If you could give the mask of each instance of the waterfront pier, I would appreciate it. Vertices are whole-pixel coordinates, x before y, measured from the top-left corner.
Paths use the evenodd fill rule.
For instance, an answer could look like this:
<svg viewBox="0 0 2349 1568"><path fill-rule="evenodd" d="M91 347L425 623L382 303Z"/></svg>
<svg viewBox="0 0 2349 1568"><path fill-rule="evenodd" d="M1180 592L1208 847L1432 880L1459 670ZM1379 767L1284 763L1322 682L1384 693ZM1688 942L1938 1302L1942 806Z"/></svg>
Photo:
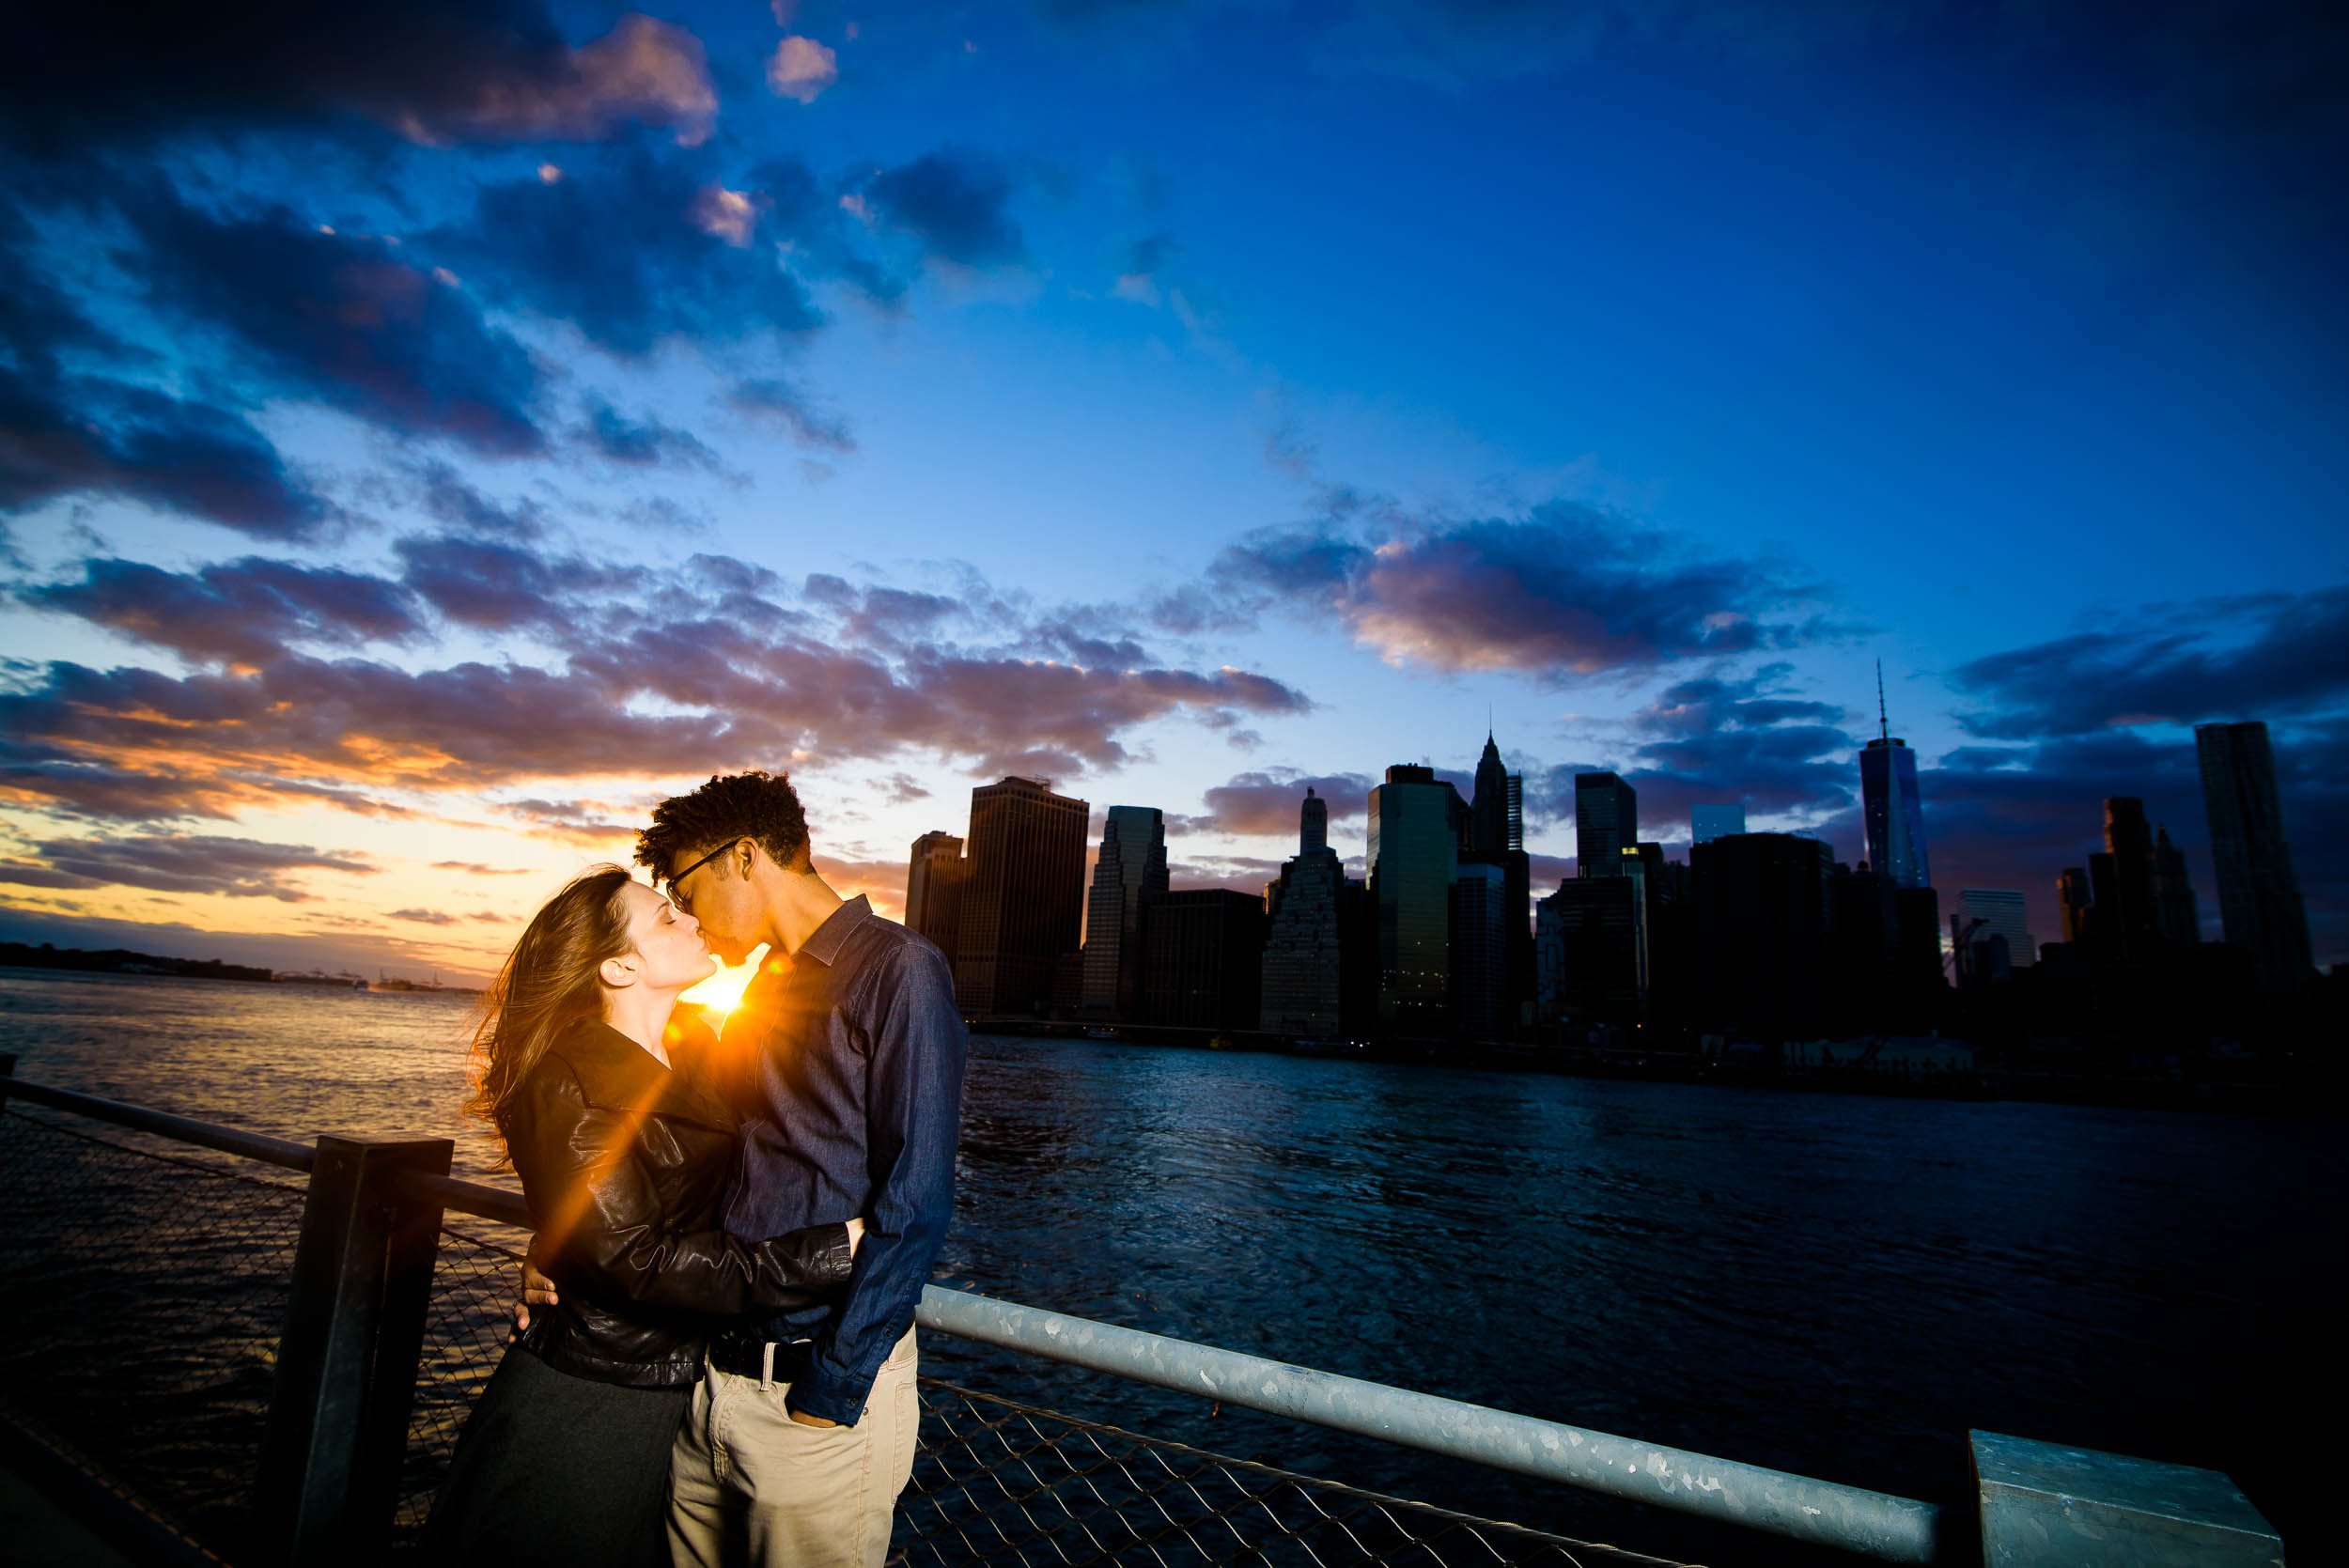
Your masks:
<svg viewBox="0 0 2349 1568"><path fill-rule="evenodd" d="M337 1138L297 1143L15 1079L13 1058L0 1059L0 1462L46 1503L59 1530L89 1530L127 1561L303 1565L409 1557L471 1400L502 1351L527 1217L519 1193L451 1178L447 1141ZM1940 1500L1903 1498L934 1286L918 1317L926 1332L1644 1505L1656 1521L1688 1515L1752 1544L1750 1560L2131 1564L2166 1568L2242 1568L2283 1562L2283 1545L2229 1479L2214 1472L1984 1433L1966 1435L1974 1467ZM906 1563L1655 1563L1677 1560L1634 1540L1606 1545L1371 1491L926 1377L922 1452L900 1511L894 1551Z"/></svg>

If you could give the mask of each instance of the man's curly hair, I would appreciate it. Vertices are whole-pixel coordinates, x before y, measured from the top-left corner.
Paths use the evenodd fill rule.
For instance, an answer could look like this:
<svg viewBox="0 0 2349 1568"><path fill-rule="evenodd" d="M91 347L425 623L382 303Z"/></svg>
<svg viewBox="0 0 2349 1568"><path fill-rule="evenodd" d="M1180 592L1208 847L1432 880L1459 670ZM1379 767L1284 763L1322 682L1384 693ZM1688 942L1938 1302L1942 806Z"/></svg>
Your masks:
<svg viewBox="0 0 2349 1568"><path fill-rule="evenodd" d="M803 811L787 773L753 770L731 775L714 776L689 794L665 800L654 809L651 825L640 831L634 858L658 879L665 877L683 854L694 858L724 843L746 837L756 841L778 865L789 869L808 865L809 836Z"/></svg>

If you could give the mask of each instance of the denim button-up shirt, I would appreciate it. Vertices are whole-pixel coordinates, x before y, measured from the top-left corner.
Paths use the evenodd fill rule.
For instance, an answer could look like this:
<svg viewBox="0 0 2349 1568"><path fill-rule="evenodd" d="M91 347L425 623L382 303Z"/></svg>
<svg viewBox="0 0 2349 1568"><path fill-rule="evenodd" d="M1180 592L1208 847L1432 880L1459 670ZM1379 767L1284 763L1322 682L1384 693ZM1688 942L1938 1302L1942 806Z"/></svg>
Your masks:
<svg viewBox="0 0 2349 1568"><path fill-rule="evenodd" d="M722 1053L742 1070L732 1088L743 1119L739 1160L723 1217L728 1232L749 1240L863 1215L866 1228L844 1300L777 1316L765 1325L768 1339L812 1340L807 1370L793 1381L786 1403L795 1410L854 1425L880 1365L909 1327L951 1219L967 1033L955 1001L950 967L935 945L900 925L876 916L863 896L843 903L787 961L770 960L727 1021Z"/></svg>

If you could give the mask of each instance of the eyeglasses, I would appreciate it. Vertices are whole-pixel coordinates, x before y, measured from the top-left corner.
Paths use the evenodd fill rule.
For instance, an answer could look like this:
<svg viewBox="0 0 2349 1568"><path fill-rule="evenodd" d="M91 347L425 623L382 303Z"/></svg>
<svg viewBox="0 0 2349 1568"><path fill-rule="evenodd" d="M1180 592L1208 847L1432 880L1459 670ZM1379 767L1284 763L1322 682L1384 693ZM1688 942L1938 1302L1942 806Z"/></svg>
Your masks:
<svg viewBox="0 0 2349 1568"><path fill-rule="evenodd" d="M666 878L661 885L661 889L671 903L679 908L690 910L691 899L679 892L680 885L695 872L725 854L742 841L738 839L726 841L704 855L683 870Z"/></svg>

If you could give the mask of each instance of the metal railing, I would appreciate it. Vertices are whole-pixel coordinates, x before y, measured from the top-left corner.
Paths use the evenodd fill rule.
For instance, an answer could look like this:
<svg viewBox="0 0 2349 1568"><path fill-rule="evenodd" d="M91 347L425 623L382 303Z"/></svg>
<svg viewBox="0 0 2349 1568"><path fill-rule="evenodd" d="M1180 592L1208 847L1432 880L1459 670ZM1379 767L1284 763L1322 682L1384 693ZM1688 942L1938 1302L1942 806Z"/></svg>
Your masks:
<svg viewBox="0 0 2349 1568"><path fill-rule="evenodd" d="M0 1054L0 1106L14 1135L0 1141L0 1409L132 1496L167 1499L166 1523L230 1560L294 1564L359 1560L414 1539L474 1395L503 1351L528 1212L519 1193L451 1178L449 1141L324 1139L306 1146L22 1080ZM2161 1550L2126 1559L2163 1565L2233 1562L2206 1545L2282 1549L2223 1476L2154 1467L2217 1483L2200 1513L2130 1497L2118 1468L2104 1503L2080 1483L2079 1461L2144 1473L2143 1462L2057 1450L2073 1467L2034 1514L2026 1444L1976 1434L1979 1508L1956 1516L1936 1504L1704 1455L930 1285L916 1318L926 1331L1884 1562L1999 1560L1999 1532L2081 1529L2113 1540L2114 1517L2143 1515ZM1658 1562L1664 1560L1366 1491L1074 1417L926 1375L921 1452L899 1514L898 1546L908 1563L1249 1562ZM104 1140L54 1118L22 1115L27 1103L165 1141L310 1175L306 1185L256 1176L243 1168ZM191 1407L202 1406L197 1437L174 1442ZM257 1457L249 1477L219 1461L238 1452Z"/></svg>

